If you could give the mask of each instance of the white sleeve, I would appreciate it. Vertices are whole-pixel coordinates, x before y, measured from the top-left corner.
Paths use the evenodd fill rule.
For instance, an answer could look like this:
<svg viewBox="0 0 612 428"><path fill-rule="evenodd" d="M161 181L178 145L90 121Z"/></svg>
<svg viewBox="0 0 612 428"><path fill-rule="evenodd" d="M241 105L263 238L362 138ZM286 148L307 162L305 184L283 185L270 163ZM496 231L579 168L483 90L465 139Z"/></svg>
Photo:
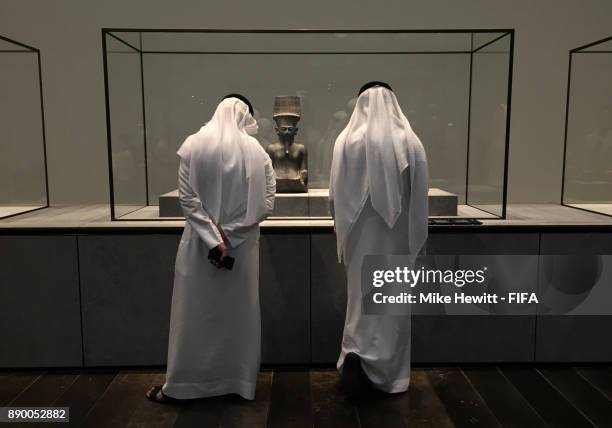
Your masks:
<svg viewBox="0 0 612 428"><path fill-rule="evenodd" d="M276 189L276 183L275 174L272 163L271 159L266 155L265 167L266 183L266 217L272 215L274 208L274 204Z"/></svg>
<svg viewBox="0 0 612 428"><path fill-rule="evenodd" d="M205 211L200 199L191 187L189 180L189 167L188 162L181 158L179 167L178 184L179 201L186 220L198 234L208 248L211 249L219 245L223 240L219 231L214 223Z"/></svg>

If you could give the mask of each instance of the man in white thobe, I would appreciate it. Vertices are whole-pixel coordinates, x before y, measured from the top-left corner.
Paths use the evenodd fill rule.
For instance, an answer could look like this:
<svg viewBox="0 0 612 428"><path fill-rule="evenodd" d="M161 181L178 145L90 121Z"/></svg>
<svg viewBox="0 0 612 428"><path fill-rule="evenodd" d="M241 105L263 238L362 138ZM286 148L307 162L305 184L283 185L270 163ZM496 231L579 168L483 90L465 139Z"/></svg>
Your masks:
<svg viewBox="0 0 612 428"><path fill-rule="evenodd" d="M146 396L158 402L167 402L235 393L251 401L255 395L256 380L260 364L261 332L259 294L259 222L272 213L275 193L275 180L271 160L257 140L249 135L258 131L249 101L236 93L222 99L210 121L196 133L188 137L177 152L180 157L179 176L179 199L186 221L176 258L174 284L171 309L170 330L166 382L150 389ZM224 257L229 255L235 259L233 270L223 269L220 263L208 263L208 252L216 247Z"/></svg>
<svg viewBox="0 0 612 428"><path fill-rule="evenodd" d="M330 180L330 207L334 218L339 260L344 262L347 274L348 300L341 350L337 366L348 390L360 389L364 377L368 384L388 394L408 390L410 378L410 316L384 315L370 315L362 313L361 267L364 255L407 255L412 266L427 237L428 195L427 160L423 146L404 115L391 88L383 82L371 82L363 86L350 120L335 142Z"/></svg>

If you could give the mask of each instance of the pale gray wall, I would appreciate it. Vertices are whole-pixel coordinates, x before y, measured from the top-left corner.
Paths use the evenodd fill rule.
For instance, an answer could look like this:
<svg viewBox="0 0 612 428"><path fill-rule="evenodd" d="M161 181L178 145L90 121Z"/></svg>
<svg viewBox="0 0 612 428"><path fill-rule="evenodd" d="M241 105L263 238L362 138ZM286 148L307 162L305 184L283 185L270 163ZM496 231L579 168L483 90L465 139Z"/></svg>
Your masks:
<svg viewBox="0 0 612 428"><path fill-rule="evenodd" d="M487 1L483 0L461 1L363 1L357 0L293 2L275 0L266 2L242 1L223 2L141 0L137 1L3 0L0 6L0 34L34 45L42 50L51 203L106 202L108 193L105 120L100 27L207 28L345 28L358 29L515 28L516 32L509 182L509 199L513 202L557 202L560 195L562 148L568 49L610 35L609 18L612 14L612 1Z"/></svg>

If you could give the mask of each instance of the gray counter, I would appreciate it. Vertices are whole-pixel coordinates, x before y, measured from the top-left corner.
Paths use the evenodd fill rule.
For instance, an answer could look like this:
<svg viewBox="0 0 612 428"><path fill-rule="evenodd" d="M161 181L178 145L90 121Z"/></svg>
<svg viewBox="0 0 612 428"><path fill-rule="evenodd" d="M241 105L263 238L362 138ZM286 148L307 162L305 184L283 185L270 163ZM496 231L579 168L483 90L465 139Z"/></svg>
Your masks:
<svg viewBox="0 0 612 428"><path fill-rule="evenodd" d="M183 225L183 221L157 222L112 222L107 219L107 207L57 207L48 210L45 222L44 210L0 221L0 313L4 314L0 329L3 339L0 351L0 367L71 367L164 365L166 360L170 304L175 254ZM336 262L334 238L330 221L264 222L260 250L263 364L334 364L337 357L345 312L346 288L343 267ZM609 340L612 316L518 316L495 315L485 316L413 316L413 361L422 363L585 362L612 360L612 344ZM540 222L530 221L538 206L525 206L522 216L476 226L449 227L431 227L427 249L429 254L612 254L612 220L608 218L563 207L542 206ZM539 287L537 274L523 279L531 290ZM562 215L575 210L575 218Z"/></svg>

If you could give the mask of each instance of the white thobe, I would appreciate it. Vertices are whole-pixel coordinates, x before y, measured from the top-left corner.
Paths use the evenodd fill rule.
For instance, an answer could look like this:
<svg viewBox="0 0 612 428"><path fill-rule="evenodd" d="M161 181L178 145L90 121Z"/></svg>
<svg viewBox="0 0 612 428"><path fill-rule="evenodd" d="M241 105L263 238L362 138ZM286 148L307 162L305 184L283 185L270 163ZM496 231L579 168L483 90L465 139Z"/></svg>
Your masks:
<svg viewBox="0 0 612 428"><path fill-rule="evenodd" d="M384 86L373 86L360 94L348 124L336 140L330 177L330 207L334 216L339 258L344 259L347 276L348 302L341 351L337 366L341 370L347 353L354 353L359 356L363 370L376 388L388 392L399 392L407 389L410 381L410 316L394 315L395 311L388 305L382 315L370 315L362 312L362 285L361 271L364 255L406 255L407 267L411 268L427 237L427 214L428 210L427 187L428 178L426 153L421 143L404 114L393 92ZM388 265L392 260L388 256L384 262Z"/></svg>
<svg viewBox="0 0 612 428"><path fill-rule="evenodd" d="M363 297L361 271L364 255L409 255L408 226L408 206L410 186L406 184L401 214L391 230L381 216L374 210L369 197L351 230L347 241L346 252L344 256L347 279L347 310L340 354L336 367L341 370L347 353L355 353L360 357L363 370L375 387L389 393L401 392L408 389L410 379L411 319L409 315L370 315L362 313L362 301ZM410 256L410 264L414 263L415 256Z"/></svg>
<svg viewBox="0 0 612 428"><path fill-rule="evenodd" d="M184 231L177 251L171 311L167 372L163 392L169 396L181 399L206 397L234 393L248 399L254 399L257 374L260 366L261 340L259 289L259 225L232 230L231 224L226 231L222 218L219 223L229 239L228 247L229 253L236 260L233 270L221 270L210 264L207 258L209 250L224 241L189 182L189 164L181 159L179 170L179 198L186 220ZM268 215L272 212L274 197L274 174L271 161L265 163L267 181L266 200ZM231 241L242 243L232 248Z"/></svg>

